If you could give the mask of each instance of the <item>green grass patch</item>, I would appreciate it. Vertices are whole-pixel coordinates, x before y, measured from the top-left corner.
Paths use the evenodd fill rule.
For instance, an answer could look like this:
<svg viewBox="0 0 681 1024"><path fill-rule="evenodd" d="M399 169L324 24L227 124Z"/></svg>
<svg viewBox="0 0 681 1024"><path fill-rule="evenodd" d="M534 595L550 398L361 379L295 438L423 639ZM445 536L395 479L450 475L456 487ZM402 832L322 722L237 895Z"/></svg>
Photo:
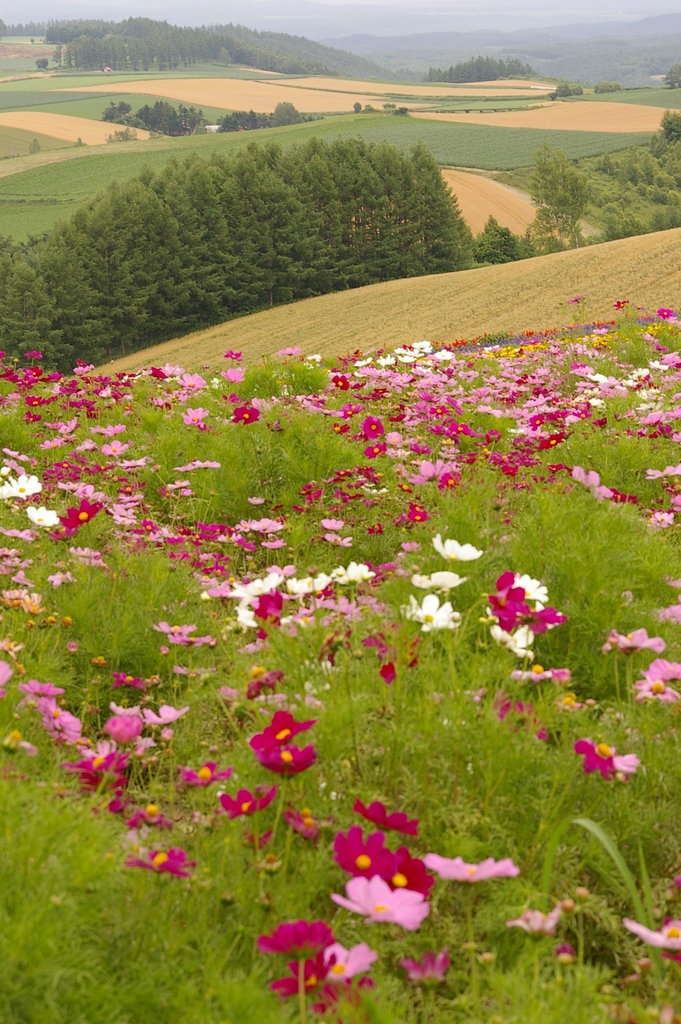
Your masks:
<svg viewBox="0 0 681 1024"><path fill-rule="evenodd" d="M36 139L42 151L46 151L66 148L70 145L67 141L21 129L0 125L0 159L27 155L32 142Z"/></svg>

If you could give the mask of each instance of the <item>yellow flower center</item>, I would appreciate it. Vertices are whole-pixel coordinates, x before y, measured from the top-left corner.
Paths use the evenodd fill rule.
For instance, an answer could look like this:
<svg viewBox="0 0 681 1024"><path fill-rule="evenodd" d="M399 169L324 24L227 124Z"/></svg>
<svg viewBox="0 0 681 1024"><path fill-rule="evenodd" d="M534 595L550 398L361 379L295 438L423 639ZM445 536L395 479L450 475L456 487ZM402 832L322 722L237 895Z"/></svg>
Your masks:
<svg viewBox="0 0 681 1024"><path fill-rule="evenodd" d="M10 741L14 743L18 743L21 739L21 735L22 735L20 731L15 729L11 731L8 737Z"/></svg>
<svg viewBox="0 0 681 1024"><path fill-rule="evenodd" d="M655 694L660 694L664 693L666 688L664 683L661 681L657 681L652 684L651 690Z"/></svg>
<svg viewBox="0 0 681 1024"><path fill-rule="evenodd" d="M346 969L343 964L337 963L331 967L330 973L338 975L344 974Z"/></svg>
<svg viewBox="0 0 681 1024"><path fill-rule="evenodd" d="M275 735L275 739L280 742L284 740L291 735L291 730L287 728L284 728Z"/></svg>
<svg viewBox="0 0 681 1024"><path fill-rule="evenodd" d="M386 911L390 908L386 905L379 904L374 907L374 913L381 913Z"/></svg>
<svg viewBox="0 0 681 1024"><path fill-rule="evenodd" d="M609 758L613 756L612 750L606 743L601 743L596 746L596 751L599 756L603 758Z"/></svg>
<svg viewBox="0 0 681 1024"><path fill-rule="evenodd" d="M532 668L531 670L533 673L540 674L544 672L543 666L539 664L535 664Z"/></svg>
<svg viewBox="0 0 681 1024"><path fill-rule="evenodd" d="M318 984L318 980L316 975L312 974L305 982L305 987L309 989L314 988Z"/></svg>
<svg viewBox="0 0 681 1024"><path fill-rule="evenodd" d="M434 617L430 614L426 614L425 616L424 614L424 621L427 622L432 622L434 621Z"/></svg>
<svg viewBox="0 0 681 1024"><path fill-rule="evenodd" d="M469 866L467 870L468 870L468 874L470 878L471 877L475 874L476 868L476 866Z"/></svg>
<svg viewBox="0 0 681 1024"><path fill-rule="evenodd" d="M240 809L242 813L247 813L249 809L251 806L252 801L244 801L241 805Z"/></svg>
<svg viewBox="0 0 681 1024"><path fill-rule="evenodd" d="M89 515L87 512L83 511L78 514L78 520L81 522L85 522L89 519Z"/></svg>
<svg viewBox="0 0 681 1024"><path fill-rule="evenodd" d="M667 930L667 938L677 938L681 937L681 932L677 927L673 926Z"/></svg>
<svg viewBox="0 0 681 1024"><path fill-rule="evenodd" d="M408 884L408 880L406 876L399 872L393 876L392 880L392 884L396 887L406 887Z"/></svg>
<svg viewBox="0 0 681 1024"><path fill-rule="evenodd" d="M149 804L146 808L146 813L147 817L152 818L158 816L158 807L153 804Z"/></svg>
<svg viewBox="0 0 681 1024"><path fill-rule="evenodd" d="M155 855L152 862L155 868L159 868L169 860L168 856L165 852L160 852Z"/></svg>
<svg viewBox="0 0 681 1024"><path fill-rule="evenodd" d="M361 870L367 870L371 865L371 859L368 855L364 854L360 854L355 861L356 867Z"/></svg>
<svg viewBox="0 0 681 1024"><path fill-rule="evenodd" d="M573 707L576 702L576 696L573 692L565 695L562 701L562 704L567 707Z"/></svg>
<svg viewBox="0 0 681 1024"><path fill-rule="evenodd" d="M210 768L203 766L197 773L199 778L204 781L210 780L212 776L212 772Z"/></svg>
<svg viewBox="0 0 681 1024"><path fill-rule="evenodd" d="M94 769L98 769L102 765L105 759L104 757L100 756L96 758L92 761Z"/></svg>
<svg viewBox="0 0 681 1024"><path fill-rule="evenodd" d="M310 828L314 826L314 819L311 817L307 816L302 819L302 823L305 827Z"/></svg>
<svg viewBox="0 0 681 1024"><path fill-rule="evenodd" d="M60 709L57 708L53 710L53 718L58 719L56 718L60 717L61 713Z"/></svg>
<svg viewBox="0 0 681 1024"><path fill-rule="evenodd" d="M308 808L303 808L300 813L303 817L310 818L312 817L312 813L310 809Z"/></svg>
<svg viewBox="0 0 681 1024"><path fill-rule="evenodd" d="M286 763L289 763L293 761L293 754L289 751L282 751L281 756L281 760Z"/></svg>

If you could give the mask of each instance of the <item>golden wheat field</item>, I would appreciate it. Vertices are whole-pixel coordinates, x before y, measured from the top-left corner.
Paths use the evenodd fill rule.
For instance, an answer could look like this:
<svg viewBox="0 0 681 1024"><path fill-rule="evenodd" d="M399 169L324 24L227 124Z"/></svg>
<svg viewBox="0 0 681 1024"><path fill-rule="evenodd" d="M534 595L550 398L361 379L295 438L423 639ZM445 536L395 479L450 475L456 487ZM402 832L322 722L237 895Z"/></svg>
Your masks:
<svg viewBox="0 0 681 1024"><path fill-rule="evenodd" d="M508 127L627 133L653 132L658 130L662 114L661 108L634 104L599 102L553 102L549 105L526 110L511 110L499 113L487 112L456 113L418 112L413 116L434 120Z"/></svg>
<svg viewBox="0 0 681 1024"><path fill-rule="evenodd" d="M572 322L573 306L565 305L568 299L584 292L586 300L577 315L582 323L587 318L609 319L614 301L625 298L655 311L660 305L681 305L681 229L675 229L513 263L448 274L394 281L310 299L260 312L133 354L112 364L115 370L131 370L168 361L188 367L223 368L226 349L242 350L248 360L275 353L283 347L299 346L304 353L339 354L356 349L390 348L424 339L445 341L504 331L515 332L559 326Z"/></svg>
<svg viewBox="0 0 681 1024"><path fill-rule="evenodd" d="M306 78L288 79L281 84L289 87L352 93L360 92L377 96L400 95L433 99L462 93L469 96L493 94L519 96L536 96L554 89L555 85L532 83L521 81L502 81L464 84L464 85L440 82L425 84L400 84L380 83L369 81L310 76Z"/></svg>
<svg viewBox="0 0 681 1024"><path fill-rule="evenodd" d="M489 216L494 216L499 223L518 234L523 234L532 222L536 212L531 202L520 193L486 177L476 174L444 167L441 174L457 198L460 211L475 235L482 231Z"/></svg>
<svg viewBox="0 0 681 1024"><path fill-rule="evenodd" d="M85 145L92 145L105 143L109 134L116 128L110 124L73 116L33 111L0 112L0 126L17 128L69 142L74 143L80 138ZM137 138L149 139L149 132L137 129Z"/></svg>
<svg viewBox="0 0 681 1024"><path fill-rule="evenodd" d="M259 112L272 112L279 102L292 102L302 113L325 112L351 112L354 103L358 101L364 105L374 103L377 95L348 92L333 92L309 88L295 88L285 80L281 82L237 79L205 78L201 79L160 79L125 82L124 86L118 86L128 94L151 95L179 101L200 107L207 106L225 110L255 110ZM112 93L111 84L102 83L67 91Z"/></svg>

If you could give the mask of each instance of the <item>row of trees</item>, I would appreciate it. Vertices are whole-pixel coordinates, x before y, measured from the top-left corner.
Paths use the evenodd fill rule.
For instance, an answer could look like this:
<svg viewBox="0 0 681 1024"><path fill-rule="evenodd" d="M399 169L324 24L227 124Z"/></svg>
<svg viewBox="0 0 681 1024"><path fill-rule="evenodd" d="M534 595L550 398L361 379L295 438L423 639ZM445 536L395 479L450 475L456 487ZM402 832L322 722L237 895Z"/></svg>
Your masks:
<svg viewBox="0 0 681 1024"><path fill-rule="evenodd" d="M237 63L283 73L334 74L334 70L317 61L304 59L252 44L234 36L205 29L182 28L145 18L130 18L122 22L84 21L56 23L47 28L46 42L56 44L55 60L58 65L70 68L99 69L107 66L115 70L131 69L135 71L164 70L208 61Z"/></svg>
<svg viewBox="0 0 681 1024"><path fill-rule="evenodd" d="M484 56L478 56L467 61L458 63L445 70L438 68L430 68L425 80L433 82L469 83L496 80L506 78L524 78L535 75L534 69L530 66L515 58L497 60L492 57Z"/></svg>
<svg viewBox="0 0 681 1024"><path fill-rule="evenodd" d="M127 126L133 128L142 128L157 133L175 137L179 136L192 135L203 122L203 110L181 104L177 108L172 104L165 101L158 101L152 106L145 104L133 115L131 105L124 101L116 103L112 101L102 114L103 121Z"/></svg>
<svg viewBox="0 0 681 1024"><path fill-rule="evenodd" d="M352 139L325 143L315 138L299 149L251 144L231 159L215 156L209 161L194 155L182 163L172 160L158 174L149 169L123 184L113 183L104 193L58 225L46 239L21 248L5 243L0 258L0 347L13 356L39 347L50 364L68 370L77 356L94 364L260 307L391 279L456 270L470 265L472 238L431 154L420 144L407 156L387 144L371 145Z"/></svg>

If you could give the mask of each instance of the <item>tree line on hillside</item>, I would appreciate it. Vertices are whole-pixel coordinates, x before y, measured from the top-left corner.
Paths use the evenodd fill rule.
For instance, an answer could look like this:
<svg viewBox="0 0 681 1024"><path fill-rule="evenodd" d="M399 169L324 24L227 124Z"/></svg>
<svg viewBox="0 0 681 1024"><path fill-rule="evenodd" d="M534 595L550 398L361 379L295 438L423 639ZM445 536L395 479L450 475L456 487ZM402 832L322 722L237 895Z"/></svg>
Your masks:
<svg viewBox="0 0 681 1024"><path fill-rule="evenodd" d="M431 82L470 83L496 80L506 78L526 78L536 74L533 68L516 58L503 59L497 60L492 57L482 55L463 62L457 63L448 69L430 68L424 80Z"/></svg>
<svg viewBox="0 0 681 1024"><path fill-rule="evenodd" d="M159 100L152 106L145 104L134 114L130 104L124 101L111 101L102 114L102 121L132 128L141 128L159 134L175 137L195 134L198 129L203 129L206 123L202 110L180 104L176 107L171 103ZM230 132L286 126L320 119L320 115L301 114L291 102L279 102L272 114L241 111L236 111L225 115L216 122L220 132Z"/></svg>
<svg viewBox="0 0 681 1024"><path fill-rule="evenodd" d="M163 70L207 61L239 64L277 72L297 74L337 74L334 70L318 61L308 60L251 44L228 34L214 32L206 29L181 28L146 18L130 18L118 23L88 20L54 23L48 26L45 36L46 42L56 44L54 59L59 66L68 68L130 70L138 71Z"/></svg>
<svg viewBox="0 0 681 1024"><path fill-rule="evenodd" d="M0 345L11 357L40 348L47 364L69 370L77 356L95 364L232 317L274 304L387 280L455 270L471 265L472 238L432 156L421 143L405 156L392 146L349 139L325 143L315 138L297 149L251 144L231 158L214 155L209 161L194 154L181 163L172 159L159 173L147 168L134 179L112 185L94 201L85 204L44 239L20 247L4 241L0 255Z"/></svg>

